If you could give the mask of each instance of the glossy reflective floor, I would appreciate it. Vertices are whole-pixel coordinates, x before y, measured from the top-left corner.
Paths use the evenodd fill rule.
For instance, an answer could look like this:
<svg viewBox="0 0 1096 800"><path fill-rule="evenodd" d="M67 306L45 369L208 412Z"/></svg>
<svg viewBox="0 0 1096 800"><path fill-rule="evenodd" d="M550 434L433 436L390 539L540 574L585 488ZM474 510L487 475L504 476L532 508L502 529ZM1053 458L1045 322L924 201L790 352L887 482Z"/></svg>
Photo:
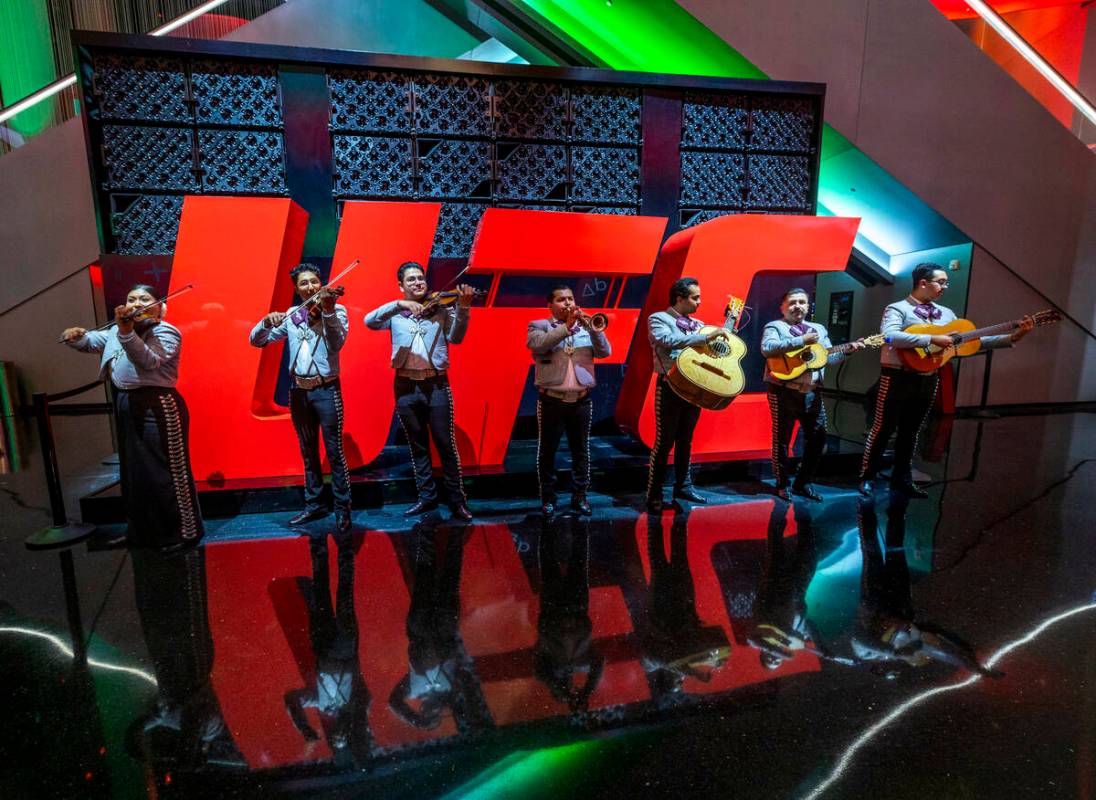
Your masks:
<svg viewBox="0 0 1096 800"><path fill-rule="evenodd" d="M789 505L770 496L763 481L706 485L712 504L640 514L640 494L596 497L594 517L542 519L529 498L474 502L477 524L457 526L442 516L404 522L400 508L355 512L355 532L337 538L323 522L295 535L280 515L213 521L205 546L188 554L74 548L75 591L66 593L58 554L24 552L21 538L48 520L33 464L0 482L5 535L0 553L1 797L624 797L705 796L763 798L1092 798L1096 780L1096 416L1078 413L957 421L917 465L934 480L930 499L905 502L880 488L874 501L861 501L849 481L821 481L826 502ZM65 459L94 473L93 448Z"/></svg>

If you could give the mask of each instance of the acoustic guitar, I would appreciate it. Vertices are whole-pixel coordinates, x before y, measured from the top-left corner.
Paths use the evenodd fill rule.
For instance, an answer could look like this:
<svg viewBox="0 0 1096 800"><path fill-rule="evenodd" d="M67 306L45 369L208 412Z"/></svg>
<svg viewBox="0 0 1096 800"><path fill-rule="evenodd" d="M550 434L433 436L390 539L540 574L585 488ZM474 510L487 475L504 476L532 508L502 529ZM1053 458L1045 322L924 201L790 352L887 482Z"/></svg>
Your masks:
<svg viewBox="0 0 1096 800"><path fill-rule="evenodd" d="M709 343L687 347L682 350L667 375L671 388L684 400L705 409L720 410L727 407L735 397L743 391L746 381L740 362L747 352L746 344L733 333L744 307L744 300L732 296L728 304L725 319L722 330L726 331L725 338L719 338ZM697 333L710 334L719 331L720 327L708 325L701 328Z"/></svg>
<svg viewBox="0 0 1096 800"><path fill-rule="evenodd" d="M816 342L766 359L772 375L780 380L791 380L800 376L807 370L824 368L830 355L836 353L847 353L851 351L853 343L846 343L827 348ZM863 338L862 343L868 348L881 347L885 342L885 338L881 333Z"/></svg>
<svg viewBox="0 0 1096 800"><path fill-rule="evenodd" d="M896 350L904 364L912 370L929 373L937 370L954 357L972 355L979 350L981 337L1007 334L1019 328L1022 320L1013 320L982 328L976 328L970 320L957 319L943 325L929 324L914 324L903 331L911 334L946 335L951 336L953 343L951 347L943 348L931 344L926 348L900 348ZM1047 309L1031 315L1037 327L1059 322L1062 316L1057 310ZM889 344L891 339L887 336L886 340Z"/></svg>

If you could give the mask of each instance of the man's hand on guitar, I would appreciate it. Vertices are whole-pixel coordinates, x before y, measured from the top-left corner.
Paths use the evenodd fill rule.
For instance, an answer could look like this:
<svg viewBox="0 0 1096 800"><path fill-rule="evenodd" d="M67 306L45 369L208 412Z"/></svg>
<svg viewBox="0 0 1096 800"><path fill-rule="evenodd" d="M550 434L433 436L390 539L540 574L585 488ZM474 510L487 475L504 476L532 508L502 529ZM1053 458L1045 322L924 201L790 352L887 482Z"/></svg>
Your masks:
<svg viewBox="0 0 1096 800"><path fill-rule="evenodd" d="M930 344L941 349L947 349L954 346L955 342L951 335L934 335L930 337Z"/></svg>
<svg viewBox="0 0 1096 800"><path fill-rule="evenodd" d="M724 329L720 329L707 334L706 343L710 344L721 338L728 341L730 340L728 331Z"/></svg>
<svg viewBox="0 0 1096 800"><path fill-rule="evenodd" d="M1025 316L1020 321L1018 329L1011 334L1010 338L1013 343L1019 342L1023 338L1034 328L1035 324L1034 318L1030 316Z"/></svg>
<svg viewBox="0 0 1096 800"><path fill-rule="evenodd" d="M863 338L848 343L848 348L850 352L854 352L866 349L867 345L865 344Z"/></svg>
<svg viewBox="0 0 1096 800"><path fill-rule="evenodd" d="M804 346L817 343L820 337L818 332L814 330L811 330L802 336Z"/></svg>

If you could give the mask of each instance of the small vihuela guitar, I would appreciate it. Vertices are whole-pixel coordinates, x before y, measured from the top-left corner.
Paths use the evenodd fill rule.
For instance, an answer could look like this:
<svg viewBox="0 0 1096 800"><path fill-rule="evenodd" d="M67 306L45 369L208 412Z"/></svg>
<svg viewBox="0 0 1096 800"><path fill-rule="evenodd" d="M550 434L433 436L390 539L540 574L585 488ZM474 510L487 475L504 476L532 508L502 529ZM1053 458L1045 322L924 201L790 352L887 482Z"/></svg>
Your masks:
<svg viewBox="0 0 1096 800"><path fill-rule="evenodd" d="M847 353L851 351L853 343L846 343L827 348L816 342L767 359L768 366L772 375L780 380L791 380L798 377L807 370L824 368L830 355L834 353ZM868 348L881 347L885 342L885 338L881 333L863 338L862 343Z"/></svg>
<svg viewBox="0 0 1096 800"><path fill-rule="evenodd" d="M979 350L981 337L1007 334L1019 328L1022 320L1013 320L982 328L976 328L973 322L963 319L956 319L942 325L932 324L916 324L904 329L905 334L949 335L953 342L952 347L942 348L931 344L926 348L900 348L896 350L904 364L912 370L929 373L940 368L954 357L972 355ZM1062 316L1057 310L1047 309L1031 315L1037 327L1059 322Z"/></svg>

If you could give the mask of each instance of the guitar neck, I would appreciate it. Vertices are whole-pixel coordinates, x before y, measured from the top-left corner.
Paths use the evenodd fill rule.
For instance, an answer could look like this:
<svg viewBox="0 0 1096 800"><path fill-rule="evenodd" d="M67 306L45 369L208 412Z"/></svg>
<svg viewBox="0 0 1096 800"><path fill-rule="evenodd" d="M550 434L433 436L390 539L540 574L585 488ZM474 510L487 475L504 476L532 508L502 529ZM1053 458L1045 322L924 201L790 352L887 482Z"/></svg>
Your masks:
<svg viewBox="0 0 1096 800"><path fill-rule="evenodd" d="M731 332L735 332L735 327L738 317L730 311L726 315L725 320L722 327Z"/></svg>
<svg viewBox="0 0 1096 800"><path fill-rule="evenodd" d="M961 341L967 341L988 336L1000 335L1012 332L1020 326L1020 320L1015 320L977 329L963 333L959 337Z"/></svg>

